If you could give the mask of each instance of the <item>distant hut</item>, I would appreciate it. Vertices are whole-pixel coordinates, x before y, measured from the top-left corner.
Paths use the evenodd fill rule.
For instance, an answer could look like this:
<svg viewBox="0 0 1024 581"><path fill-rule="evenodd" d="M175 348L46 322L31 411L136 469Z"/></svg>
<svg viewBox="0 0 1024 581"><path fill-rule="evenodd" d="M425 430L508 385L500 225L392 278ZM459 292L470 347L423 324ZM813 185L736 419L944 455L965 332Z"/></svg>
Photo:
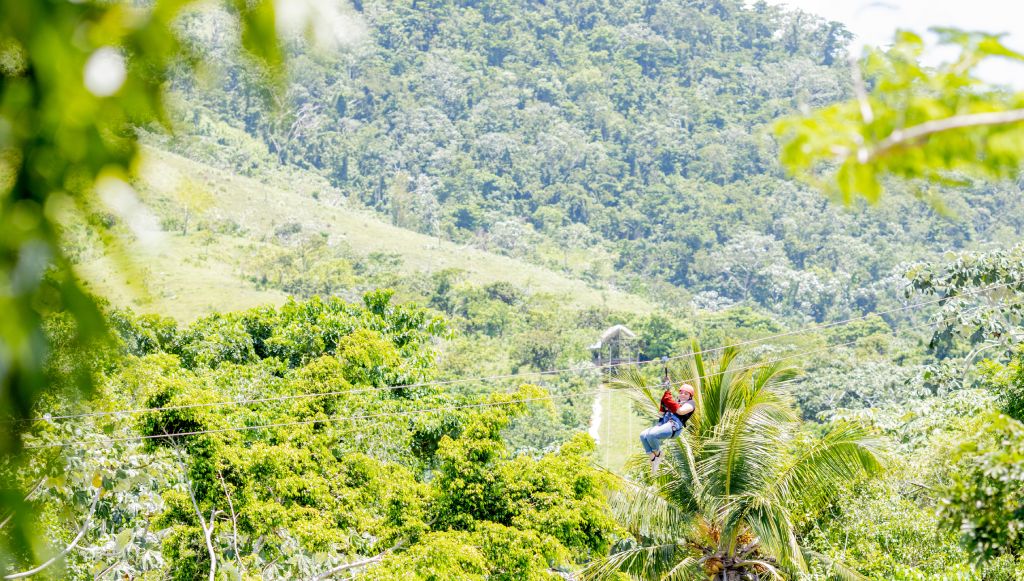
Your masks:
<svg viewBox="0 0 1024 581"><path fill-rule="evenodd" d="M639 361L639 342L637 334L624 325L618 324L609 328L602 333L598 341L589 347L591 351L594 364L598 366L626 364Z"/></svg>

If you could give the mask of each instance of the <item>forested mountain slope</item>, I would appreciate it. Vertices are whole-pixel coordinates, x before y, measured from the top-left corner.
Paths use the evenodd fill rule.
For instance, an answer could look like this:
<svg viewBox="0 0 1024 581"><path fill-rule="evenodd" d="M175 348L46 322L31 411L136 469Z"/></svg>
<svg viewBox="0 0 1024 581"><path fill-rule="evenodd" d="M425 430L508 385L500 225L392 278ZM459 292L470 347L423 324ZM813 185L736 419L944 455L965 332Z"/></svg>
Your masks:
<svg viewBox="0 0 1024 581"><path fill-rule="evenodd" d="M895 299L889 277L899 277L898 265L949 250L1017 239L1024 211L1017 185L965 184L943 195L958 220L949 220L915 199L894 197L870 213L843 210L786 179L778 165L769 124L782 115L831 102L849 94L844 45L850 35L841 25L759 2L748 7L736 0L667 1L657 2L354 2L352 44L335 52L311 51L296 41L284 102L267 102L264 79L239 60L217 13L198 13L185 24L199 51L224 64L225 83L201 83L185 76L173 82L187 121L169 145L180 152L254 175L279 162L307 168L323 176L340 195L381 212L397 225L558 266L558 247L601 247L612 255L608 264L583 266L579 270L645 291L667 284L689 288L699 306L714 308L750 299L777 312L822 320L887 306Z"/></svg>

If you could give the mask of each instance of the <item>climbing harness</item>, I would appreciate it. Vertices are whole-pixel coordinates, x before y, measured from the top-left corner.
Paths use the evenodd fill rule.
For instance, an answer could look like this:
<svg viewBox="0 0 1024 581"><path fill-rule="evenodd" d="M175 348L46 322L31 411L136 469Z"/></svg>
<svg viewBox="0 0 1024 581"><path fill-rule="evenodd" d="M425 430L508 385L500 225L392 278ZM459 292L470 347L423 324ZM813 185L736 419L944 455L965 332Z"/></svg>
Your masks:
<svg viewBox="0 0 1024 581"><path fill-rule="evenodd" d="M677 438L685 427L687 421L693 413L687 414L682 418L673 412L668 410L663 404L659 406L662 414L656 425L660 426L671 422L672 426L671 438ZM667 390L671 384L668 371L668 357L662 356L663 370L662 387Z"/></svg>

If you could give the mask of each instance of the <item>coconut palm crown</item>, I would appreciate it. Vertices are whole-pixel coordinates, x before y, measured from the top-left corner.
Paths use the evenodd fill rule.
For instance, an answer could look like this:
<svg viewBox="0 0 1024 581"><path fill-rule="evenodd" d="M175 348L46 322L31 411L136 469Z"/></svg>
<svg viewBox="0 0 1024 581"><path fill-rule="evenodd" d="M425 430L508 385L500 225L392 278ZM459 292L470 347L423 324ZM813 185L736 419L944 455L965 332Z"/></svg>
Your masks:
<svg viewBox="0 0 1024 581"><path fill-rule="evenodd" d="M794 510L828 499L844 482L878 472L881 468L879 443L864 428L853 424L834 424L825 436L814 439L797 434L800 424L793 404L781 383L796 376L796 371L775 361L741 365L736 348L725 349L716 360L704 360L696 343L687 364L672 370L672 384L689 383L696 388L695 410L680 438L664 441L665 459L657 475L648 474L646 456L637 456L630 464L633 476L612 501L618 518L636 539L629 547L591 565L584 574L587 579L604 579L623 573L638 579L763 579L795 577L808 571L808 558L822 558L802 549L795 531ZM613 388L629 390L637 404L655 418L663 388L634 368L621 370L608 384ZM842 571L838 564L829 564L833 574Z"/></svg>

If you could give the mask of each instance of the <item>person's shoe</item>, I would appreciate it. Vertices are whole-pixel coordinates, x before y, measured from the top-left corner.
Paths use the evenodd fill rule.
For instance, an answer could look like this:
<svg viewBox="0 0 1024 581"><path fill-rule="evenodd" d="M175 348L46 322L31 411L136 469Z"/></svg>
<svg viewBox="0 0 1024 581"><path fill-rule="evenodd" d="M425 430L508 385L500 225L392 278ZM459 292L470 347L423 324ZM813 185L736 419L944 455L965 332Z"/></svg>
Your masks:
<svg viewBox="0 0 1024 581"><path fill-rule="evenodd" d="M658 451L651 461L651 470L652 474L656 474L663 458L663 453Z"/></svg>

